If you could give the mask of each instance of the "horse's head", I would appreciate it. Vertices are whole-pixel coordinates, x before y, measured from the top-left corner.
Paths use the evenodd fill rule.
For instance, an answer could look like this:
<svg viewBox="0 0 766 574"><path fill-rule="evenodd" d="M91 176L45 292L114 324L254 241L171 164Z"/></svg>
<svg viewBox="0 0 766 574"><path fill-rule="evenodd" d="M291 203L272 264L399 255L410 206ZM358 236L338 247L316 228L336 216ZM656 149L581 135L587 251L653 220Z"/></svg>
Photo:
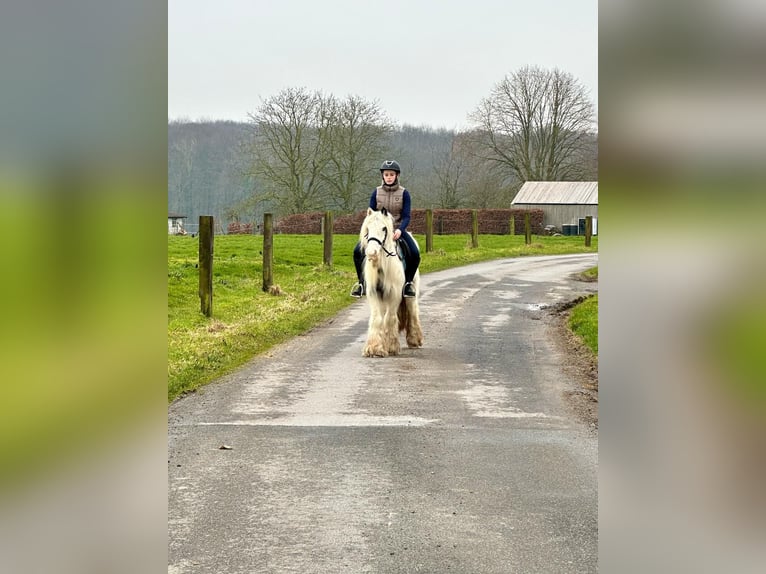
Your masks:
<svg viewBox="0 0 766 574"><path fill-rule="evenodd" d="M377 261L382 250L385 254L395 253L393 237L393 219L386 209L382 207L381 211L375 211L368 207L367 215L360 231L360 240L362 248L369 260L373 262Z"/></svg>

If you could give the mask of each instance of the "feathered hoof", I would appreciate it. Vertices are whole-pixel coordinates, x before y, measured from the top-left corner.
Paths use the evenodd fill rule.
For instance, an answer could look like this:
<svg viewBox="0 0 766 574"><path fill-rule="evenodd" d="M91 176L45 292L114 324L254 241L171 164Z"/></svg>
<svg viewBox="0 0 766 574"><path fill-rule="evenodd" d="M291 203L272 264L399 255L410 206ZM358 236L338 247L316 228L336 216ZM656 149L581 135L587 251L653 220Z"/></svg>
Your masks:
<svg viewBox="0 0 766 574"><path fill-rule="evenodd" d="M374 346L366 345L363 351L363 357L384 357L388 356L388 352L385 348L378 346Z"/></svg>
<svg viewBox="0 0 766 574"><path fill-rule="evenodd" d="M424 339L422 331L418 325L413 329L406 333L407 344L409 348L419 348L423 346Z"/></svg>

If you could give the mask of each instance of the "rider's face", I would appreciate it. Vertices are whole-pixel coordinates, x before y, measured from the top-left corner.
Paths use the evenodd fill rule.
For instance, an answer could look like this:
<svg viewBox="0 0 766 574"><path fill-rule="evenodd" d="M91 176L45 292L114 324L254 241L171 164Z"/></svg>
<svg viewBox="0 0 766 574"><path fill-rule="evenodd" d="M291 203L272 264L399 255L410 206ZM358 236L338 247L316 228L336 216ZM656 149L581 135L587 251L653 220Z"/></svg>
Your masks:
<svg viewBox="0 0 766 574"><path fill-rule="evenodd" d="M383 179L386 184L386 185L390 185L395 181L397 174L398 173L392 170L383 170L382 175Z"/></svg>

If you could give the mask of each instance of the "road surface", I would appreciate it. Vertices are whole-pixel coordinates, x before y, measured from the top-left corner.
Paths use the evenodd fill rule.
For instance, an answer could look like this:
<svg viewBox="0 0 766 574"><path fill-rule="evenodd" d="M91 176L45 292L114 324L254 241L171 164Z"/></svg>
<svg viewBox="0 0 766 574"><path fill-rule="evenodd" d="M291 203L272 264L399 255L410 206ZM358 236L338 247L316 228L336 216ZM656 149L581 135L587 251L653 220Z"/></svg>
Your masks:
<svg viewBox="0 0 766 574"><path fill-rule="evenodd" d="M423 349L406 349L397 357L362 358L368 315L366 301L360 300L332 320L252 361L239 371L171 404L168 424L169 510L169 574L194 573L538 573L597 573L597 433L574 416L563 395L576 384L564 373L567 359L552 341L543 319L549 307L596 290L595 285L574 280L572 274L597 265L597 254L509 259L478 264L422 276L420 307L425 340Z"/></svg>

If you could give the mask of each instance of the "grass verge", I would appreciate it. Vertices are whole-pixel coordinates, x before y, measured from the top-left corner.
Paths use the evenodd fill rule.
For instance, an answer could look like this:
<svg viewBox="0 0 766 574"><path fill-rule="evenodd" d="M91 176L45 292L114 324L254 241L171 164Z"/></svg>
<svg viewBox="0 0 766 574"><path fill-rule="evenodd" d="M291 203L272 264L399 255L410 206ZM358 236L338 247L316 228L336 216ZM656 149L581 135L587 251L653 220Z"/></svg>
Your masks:
<svg viewBox="0 0 766 574"><path fill-rule="evenodd" d="M597 357L598 353L598 295L595 295L582 302L572 308L569 318L568 324L570 328Z"/></svg>

